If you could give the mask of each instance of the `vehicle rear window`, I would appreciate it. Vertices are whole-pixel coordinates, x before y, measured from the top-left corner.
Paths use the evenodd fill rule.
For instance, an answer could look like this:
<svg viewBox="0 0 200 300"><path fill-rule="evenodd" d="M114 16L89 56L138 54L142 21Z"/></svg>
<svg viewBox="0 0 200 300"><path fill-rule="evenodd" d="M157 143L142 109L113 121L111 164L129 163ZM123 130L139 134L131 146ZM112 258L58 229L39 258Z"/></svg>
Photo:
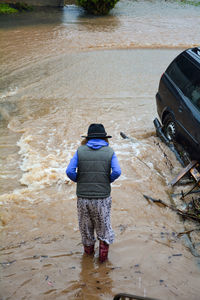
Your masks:
<svg viewBox="0 0 200 300"><path fill-rule="evenodd" d="M168 68L166 72L169 76L183 93L184 93L184 95L190 99L190 100L197 108L200 112L200 70L191 62L185 57L183 56L179 56Z"/></svg>

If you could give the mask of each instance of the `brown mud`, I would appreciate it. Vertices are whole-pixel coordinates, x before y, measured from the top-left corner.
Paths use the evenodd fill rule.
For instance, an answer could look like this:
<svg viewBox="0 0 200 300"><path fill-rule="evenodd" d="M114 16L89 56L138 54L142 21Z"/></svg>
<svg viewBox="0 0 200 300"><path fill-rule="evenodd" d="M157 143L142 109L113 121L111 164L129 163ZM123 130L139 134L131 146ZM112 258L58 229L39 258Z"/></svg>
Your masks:
<svg viewBox="0 0 200 300"><path fill-rule="evenodd" d="M0 197L1 205L1 253L0 266L1 270L0 295L2 299L111 299L117 293L124 292L163 299L199 299L199 224L189 220L184 220L171 210L147 202L143 194L160 199L171 205L171 195L188 189L191 185L170 187L169 183L182 168L172 152L156 136L153 119L157 116L155 98L160 76L173 58L185 48L200 42L195 30L199 28L197 8L159 1L126 2L122 0L109 17L104 19L87 17L74 5L53 13L40 13L37 24L33 24L34 12L29 13L30 23L26 20L16 22L11 18L0 20L1 28L1 87L0 91L1 145ZM112 185L112 223L116 236L114 244L110 246L109 261L101 265L98 261L98 242L94 258L84 256L77 223L75 185L66 178L65 169L81 140L80 136L86 134L88 125L94 122L104 123L107 132L114 137L109 141L118 156L123 175ZM134 142L120 136L121 131L133 138ZM181 205L178 197L172 197L176 204ZM183 232L193 230L187 235ZM153 15L146 15L149 10Z"/></svg>

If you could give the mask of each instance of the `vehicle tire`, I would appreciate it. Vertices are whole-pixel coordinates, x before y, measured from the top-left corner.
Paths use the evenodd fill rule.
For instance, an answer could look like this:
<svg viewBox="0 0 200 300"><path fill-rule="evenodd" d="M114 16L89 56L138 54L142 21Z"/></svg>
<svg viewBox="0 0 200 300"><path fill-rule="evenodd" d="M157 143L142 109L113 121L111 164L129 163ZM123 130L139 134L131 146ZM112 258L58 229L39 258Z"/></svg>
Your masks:
<svg viewBox="0 0 200 300"><path fill-rule="evenodd" d="M177 139L177 134L178 136L177 130L177 126L173 116L170 114L166 116L163 122L163 130L166 137L171 141L176 141Z"/></svg>

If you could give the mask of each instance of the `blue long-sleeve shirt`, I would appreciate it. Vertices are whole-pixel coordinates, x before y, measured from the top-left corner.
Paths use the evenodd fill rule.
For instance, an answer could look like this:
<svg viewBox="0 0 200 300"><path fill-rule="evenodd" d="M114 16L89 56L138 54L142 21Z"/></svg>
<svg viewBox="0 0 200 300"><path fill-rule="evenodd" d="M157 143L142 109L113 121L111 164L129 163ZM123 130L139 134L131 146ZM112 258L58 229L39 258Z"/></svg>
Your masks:
<svg viewBox="0 0 200 300"><path fill-rule="evenodd" d="M66 173L67 175L72 181L77 182L77 176L78 158L78 151L76 151L76 152L70 161L70 162L66 170ZM121 174L121 170L116 154L114 153L111 160L111 168L110 181L111 183L115 181ZM94 149L98 149L104 146L108 146L108 144L105 140L99 139L92 139L88 141L86 145L91 148Z"/></svg>

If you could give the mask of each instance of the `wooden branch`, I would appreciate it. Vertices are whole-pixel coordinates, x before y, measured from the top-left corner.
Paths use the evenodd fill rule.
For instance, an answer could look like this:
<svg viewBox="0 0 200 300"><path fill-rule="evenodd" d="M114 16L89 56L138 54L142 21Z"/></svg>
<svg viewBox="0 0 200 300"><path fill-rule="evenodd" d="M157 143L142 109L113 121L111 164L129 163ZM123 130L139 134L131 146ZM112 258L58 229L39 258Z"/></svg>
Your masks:
<svg viewBox="0 0 200 300"><path fill-rule="evenodd" d="M200 217L196 216L195 214L187 213L181 210L176 208L175 206L171 205L170 205L159 199L155 199L149 196L143 194L144 198L148 201L155 203L160 204L163 206L167 207L171 209L180 215L186 218L189 218L194 220L200 222Z"/></svg>

